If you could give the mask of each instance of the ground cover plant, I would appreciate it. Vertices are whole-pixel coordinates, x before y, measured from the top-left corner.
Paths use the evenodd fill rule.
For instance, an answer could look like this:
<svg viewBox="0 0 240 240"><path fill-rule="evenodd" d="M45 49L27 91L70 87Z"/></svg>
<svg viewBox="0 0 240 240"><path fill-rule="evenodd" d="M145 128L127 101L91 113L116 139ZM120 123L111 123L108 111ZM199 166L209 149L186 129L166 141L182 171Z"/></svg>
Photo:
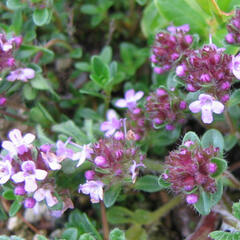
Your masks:
<svg viewBox="0 0 240 240"><path fill-rule="evenodd" d="M107 240L208 240L240 240L240 153L240 83L240 5L239 0L75 0L5 0L0 2L0 126L0 239L26 239Z"/></svg>

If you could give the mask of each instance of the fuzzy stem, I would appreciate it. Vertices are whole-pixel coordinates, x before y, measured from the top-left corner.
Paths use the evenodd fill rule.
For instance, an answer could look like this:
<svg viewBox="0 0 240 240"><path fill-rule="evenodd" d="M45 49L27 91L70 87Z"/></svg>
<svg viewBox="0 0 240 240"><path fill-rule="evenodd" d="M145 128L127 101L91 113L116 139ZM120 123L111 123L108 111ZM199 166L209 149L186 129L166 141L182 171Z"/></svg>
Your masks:
<svg viewBox="0 0 240 240"><path fill-rule="evenodd" d="M109 228L107 220L106 209L103 201L100 201L101 214L102 224L103 230L104 240L109 240Z"/></svg>
<svg viewBox="0 0 240 240"><path fill-rule="evenodd" d="M182 200L181 196L180 195L174 198L170 201L162 206L152 213L152 218L151 222L148 223L148 225L150 225L157 221L160 218L164 216L171 210L178 205L179 205L179 204Z"/></svg>
<svg viewBox="0 0 240 240"><path fill-rule="evenodd" d="M217 11L219 15L220 16L224 15L225 16L230 16L234 14L234 11L232 11L228 13L225 12L220 9L216 1L217 0L211 0L212 3Z"/></svg>

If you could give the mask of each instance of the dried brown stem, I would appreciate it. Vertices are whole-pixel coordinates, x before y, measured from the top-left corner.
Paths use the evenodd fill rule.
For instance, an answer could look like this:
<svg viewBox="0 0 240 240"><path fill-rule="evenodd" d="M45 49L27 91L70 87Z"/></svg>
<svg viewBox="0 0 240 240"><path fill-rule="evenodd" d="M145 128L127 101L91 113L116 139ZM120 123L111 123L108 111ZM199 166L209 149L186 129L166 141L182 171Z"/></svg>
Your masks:
<svg viewBox="0 0 240 240"><path fill-rule="evenodd" d="M101 214L102 224L103 230L104 240L109 240L109 228L107 220L106 211L106 209L103 201L100 202Z"/></svg>

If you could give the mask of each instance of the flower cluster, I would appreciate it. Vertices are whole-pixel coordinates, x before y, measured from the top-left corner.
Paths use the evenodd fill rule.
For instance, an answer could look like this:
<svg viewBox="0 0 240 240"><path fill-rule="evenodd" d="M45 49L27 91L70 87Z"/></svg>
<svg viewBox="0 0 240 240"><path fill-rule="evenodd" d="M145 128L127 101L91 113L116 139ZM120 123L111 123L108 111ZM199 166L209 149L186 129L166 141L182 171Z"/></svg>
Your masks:
<svg viewBox="0 0 240 240"><path fill-rule="evenodd" d="M185 24L187 25L179 26L180 27L171 26L167 28L168 32L161 32L156 35L155 43L152 50L153 54L150 59L151 61L154 65L154 71L158 74L162 74L167 71L169 71L172 67L176 65L177 61L182 58L182 57L190 47L193 41L193 37L191 35L187 34L186 33L190 30L189 25Z"/></svg>
<svg viewBox="0 0 240 240"><path fill-rule="evenodd" d="M232 56L223 53L224 49L218 49L214 44L205 45L202 49L193 51L189 51L186 60L180 65L176 68L176 74L185 81L187 91L193 92L204 89L204 92L214 97L224 103L229 100L229 95L231 86L233 79L232 68L231 70L232 62Z"/></svg>
<svg viewBox="0 0 240 240"><path fill-rule="evenodd" d="M93 163L94 170L89 170L85 172L85 176L87 181L86 183L79 186L79 192L90 195L91 201L93 203L97 203L101 200L103 200L103 187L106 185L110 185L118 182L121 180L123 181L131 178L133 183L135 182L138 172L139 167L144 167L143 161L144 157L139 150L135 145L135 135L130 129L126 135L122 132L118 131L113 138L113 136L101 139L97 143L93 144L91 158L88 160Z"/></svg>
<svg viewBox="0 0 240 240"><path fill-rule="evenodd" d="M161 88L158 88L155 92L151 93L146 99L146 103L145 107L147 116L148 114L148 119L152 124L153 127L156 128L160 125L165 125L166 130L173 130L175 127L177 123L183 123L184 120L183 111L187 106L186 102L181 100L172 94L168 93L165 89Z"/></svg>
<svg viewBox="0 0 240 240"><path fill-rule="evenodd" d="M7 68L12 68L15 64L15 59L13 54L15 49L19 48L22 42L22 37L18 36L19 37L13 37L9 39L7 39L6 35L2 33L0 33L0 71Z"/></svg>
<svg viewBox="0 0 240 240"><path fill-rule="evenodd" d="M61 201L60 193L57 198L56 185L54 180L51 176L51 172L61 169L61 162L67 158L71 158L73 160L78 153L74 153L73 150L67 148L65 143L58 141L56 145L45 144L36 149L32 144L36 137L30 133L22 135L19 129L14 129L9 132L9 140L3 141L2 144L2 148L8 153L4 155L1 153L0 170L0 184L4 184L11 180L14 186L14 193L23 197L24 201L24 206L27 208L33 208L37 202L45 200L48 206L52 207L62 201L63 206L73 206L69 202L70 200L65 191ZM66 209L59 210L62 214Z"/></svg>
<svg viewBox="0 0 240 240"><path fill-rule="evenodd" d="M219 154L219 149L212 146L207 148L203 148L196 142L188 140L184 144L180 146L178 150L170 152L169 156L166 157L166 173L162 174L162 178L171 183L171 188L174 192L187 194L186 199L189 204L195 204L198 200L198 191L200 187L204 189L207 193L212 193L216 192L216 183L215 179L210 175L217 171L217 165L210 160Z"/></svg>
<svg viewBox="0 0 240 240"><path fill-rule="evenodd" d="M230 44L235 44L239 45L240 43L240 10L239 7L236 11L235 15L230 21L227 26L228 33L225 37L226 42Z"/></svg>

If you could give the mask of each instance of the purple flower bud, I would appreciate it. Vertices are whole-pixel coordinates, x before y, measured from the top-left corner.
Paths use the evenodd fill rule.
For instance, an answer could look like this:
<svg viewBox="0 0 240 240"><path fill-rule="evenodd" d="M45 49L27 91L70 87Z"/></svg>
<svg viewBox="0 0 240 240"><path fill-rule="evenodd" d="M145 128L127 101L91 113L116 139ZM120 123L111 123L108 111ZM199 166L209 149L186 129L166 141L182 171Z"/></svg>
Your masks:
<svg viewBox="0 0 240 240"><path fill-rule="evenodd" d="M187 90L191 92L195 92L196 91L195 87L191 84L187 84Z"/></svg>
<svg viewBox="0 0 240 240"><path fill-rule="evenodd" d="M95 173L93 170L89 170L85 172L85 176L86 180L89 180L87 181L92 180L94 179Z"/></svg>
<svg viewBox="0 0 240 240"><path fill-rule="evenodd" d="M115 171L115 175L118 176L122 174L122 170L120 169L118 169Z"/></svg>
<svg viewBox="0 0 240 240"><path fill-rule="evenodd" d="M181 101L179 105L179 108L182 110L186 109L187 105L188 104L184 101Z"/></svg>
<svg viewBox="0 0 240 240"><path fill-rule="evenodd" d="M226 42L230 44L233 44L235 42L234 37L235 36L231 33L228 33L225 37Z"/></svg>
<svg viewBox="0 0 240 240"><path fill-rule="evenodd" d="M24 203L24 207L27 208L33 208L35 206L36 202L37 201L33 198L32 197L25 199Z"/></svg>
<svg viewBox="0 0 240 240"><path fill-rule="evenodd" d="M114 134L114 138L117 140L124 140L125 136L124 138L124 133L120 131L118 131Z"/></svg>
<svg viewBox="0 0 240 240"><path fill-rule="evenodd" d="M238 19L234 19L232 22L233 24L236 28L240 28L240 21Z"/></svg>
<svg viewBox="0 0 240 240"><path fill-rule="evenodd" d="M153 55L150 57L150 61L154 63L157 63L157 59L155 55Z"/></svg>
<svg viewBox="0 0 240 240"><path fill-rule="evenodd" d="M189 204L193 204L197 203L198 199L198 196L195 194L190 194L186 196L186 202Z"/></svg>
<svg viewBox="0 0 240 240"><path fill-rule="evenodd" d="M179 54L178 53L174 53L171 55L171 59L174 61L178 59L179 58Z"/></svg>
<svg viewBox="0 0 240 240"><path fill-rule="evenodd" d="M6 105L5 104L7 100L5 97L0 97L0 106Z"/></svg>
<svg viewBox="0 0 240 240"><path fill-rule="evenodd" d="M168 64L167 64L163 66L163 70L166 71L170 70L171 68L172 67Z"/></svg>
<svg viewBox="0 0 240 240"><path fill-rule="evenodd" d="M185 42L190 45L193 41L193 39L191 35L186 35L184 38Z"/></svg>
<svg viewBox="0 0 240 240"><path fill-rule="evenodd" d="M225 94L225 95L221 97L221 102L226 103L230 98L229 94Z"/></svg>
<svg viewBox="0 0 240 240"><path fill-rule="evenodd" d="M159 67L155 67L154 70L154 71L156 74L160 74L164 73L164 72L163 68Z"/></svg>
<svg viewBox="0 0 240 240"><path fill-rule="evenodd" d="M14 66L15 64L15 59L13 58L9 58L7 61L7 65L10 67Z"/></svg>
<svg viewBox="0 0 240 240"><path fill-rule="evenodd" d="M160 118L156 118L152 121L154 121L154 123L159 125L163 123L163 120L159 119Z"/></svg>
<svg viewBox="0 0 240 240"><path fill-rule="evenodd" d="M156 91L157 96L160 97L166 95L167 92L163 89L162 88L158 88Z"/></svg>
<svg viewBox="0 0 240 240"><path fill-rule="evenodd" d="M165 127L167 131L171 131L175 129L175 126L171 125L172 124L167 124Z"/></svg>
<svg viewBox="0 0 240 240"><path fill-rule="evenodd" d="M18 36L13 39L13 40L15 43L17 48L19 48L23 41L23 37L22 36Z"/></svg>
<svg viewBox="0 0 240 240"><path fill-rule="evenodd" d="M94 161L97 166L102 168L106 167L107 162L105 158L102 156L97 156Z"/></svg>
<svg viewBox="0 0 240 240"><path fill-rule="evenodd" d="M178 67L177 65L176 71L176 75L179 77L183 77L185 75L185 71L186 69L184 68L187 68L183 65L179 65Z"/></svg>
<svg viewBox="0 0 240 240"><path fill-rule="evenodd" d="M163 173L162 176L163 179L166 180L170 177L165 173Z"/></svg>
<svg viewBox="0 0 240 240"><path fill-rule="evenodd" d="M25 194L26 192L24 188L24 185L19 185L15 187L14 191L15 195L20 195L21 196Z"/></svg>
<svg viewBox="0 0 240 240"><path fill-rule="evenodd" d="M208 165L208 169L209 173L213 173L216 172L217 168L217 165L214 163L209 163Z"/></svg>
<svg viewBox="0 0 240 240"><path fill-rule="evenodd" d="M42 144L44 145L40 146L40 151L44 152L45 153L49 151L50 151L51 147L51 145L49 144Z"/></svg>
<svg viewBox="0 0 240 240"><path fill-rule="evenodd" d="M189 147L194 144L194 142L190 140L187 140L189 141L184 142L184 146Z"/></svg>
<svg viewBox="0 0 240 240"><path fill-rule="evenodd" d="M223 84L222 82L221 88L222 90L226 90L230 89L231 86L229 82L224 82Z"/></svg>
<svg viewBox="0 0 240 240"><path fill-rule="evenodd" d="M140 108L136 108L131 112L136 115L140 113L141 111L141 109Z"/></svg>
<svg viewBox="0 0 240 240"><path fill-rule="evenodd" d="M209 74L203 74L200 76L200 80L203 82L210 82L210 78Z"/></svg>

